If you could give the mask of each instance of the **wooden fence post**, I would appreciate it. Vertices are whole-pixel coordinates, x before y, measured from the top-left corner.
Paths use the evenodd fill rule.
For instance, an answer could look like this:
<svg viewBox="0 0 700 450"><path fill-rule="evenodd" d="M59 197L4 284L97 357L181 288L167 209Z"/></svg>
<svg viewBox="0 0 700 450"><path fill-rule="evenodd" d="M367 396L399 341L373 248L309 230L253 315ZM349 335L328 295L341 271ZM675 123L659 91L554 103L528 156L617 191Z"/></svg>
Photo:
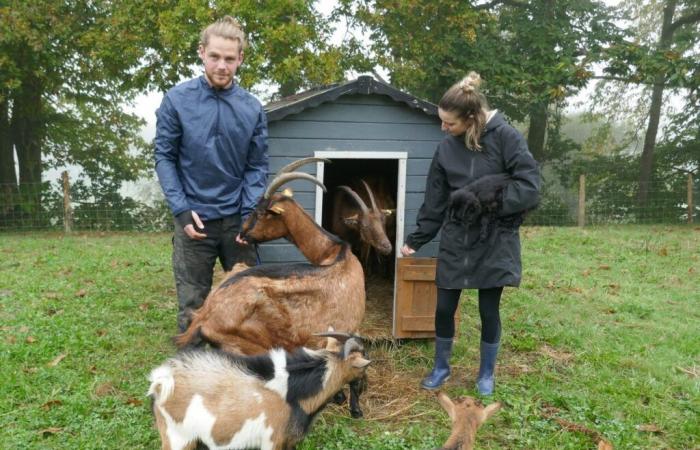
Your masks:
<svg viewBox="0 0 700 450"><path fill-rule="evenodd" d="M578 227L584 227L585 223L585 175L581 173L579 180L578 217Z"/></svg>
<svg viewBox="0 0 700 450"><path fill-rule="evenodd" d="M688 173L687 190L687 197L688 219L688 223L692 224L693 222L694 209L693 200L693 177L692 173Z"/></svg>
<svg viewBox="0 0 700 450"><path fill-rule="evenodd" d="M64 221L64 229L66 233L71 233L72 229L72 212L70 192L70 185L69 176L67 171L63 171L62 175L63 189L63 199Z"/></svg>

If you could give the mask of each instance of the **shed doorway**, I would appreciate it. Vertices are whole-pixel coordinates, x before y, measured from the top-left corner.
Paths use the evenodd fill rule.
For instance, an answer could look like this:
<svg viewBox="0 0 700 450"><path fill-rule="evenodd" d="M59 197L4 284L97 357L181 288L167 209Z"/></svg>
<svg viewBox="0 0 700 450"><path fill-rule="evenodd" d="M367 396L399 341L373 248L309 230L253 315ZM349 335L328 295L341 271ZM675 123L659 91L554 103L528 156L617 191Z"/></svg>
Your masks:
<svg viewBox="0 0 700 450"><path fill-rule="evenodd" d="M372 186L380 185L379 190L383 189L395 212L387 220L387 235L392 245L392 252L388 255L384 256L373 250L363 255L356 244L352 249L360 261L365 272L366 292L367 297L365 318L359 333L371 340L393 339L396 278L396 259L397 251L403 243L406 161L406 152L356 152L328 151L316 152L314 156L330 159L331 164L317 163L317 177L326 185L327 193L317 187L316 196L316 213L315 220L324 228L332 232L333 215L338 213L335 203L345 194L337 188L342 185L357 185L360 179L364 179ZM366 194L357 186L355 191L364 199ZM382 202L377 197L382 194L376 191L375 200Z"/></svg>

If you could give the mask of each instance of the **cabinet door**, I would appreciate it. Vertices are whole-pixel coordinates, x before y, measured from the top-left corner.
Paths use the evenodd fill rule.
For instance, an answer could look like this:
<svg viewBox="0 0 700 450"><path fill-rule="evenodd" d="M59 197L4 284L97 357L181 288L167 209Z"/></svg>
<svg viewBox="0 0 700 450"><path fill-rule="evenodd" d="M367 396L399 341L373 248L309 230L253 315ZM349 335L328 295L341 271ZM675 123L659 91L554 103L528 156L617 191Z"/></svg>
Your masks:
<svg viewBox="0 0 700 450"><path fill-rule="evenodd" d="M434 318L437 290L435 284L436 258L418 258L404 257L397 259L396 284L393 333L395 338L434 338Z"/></svg>

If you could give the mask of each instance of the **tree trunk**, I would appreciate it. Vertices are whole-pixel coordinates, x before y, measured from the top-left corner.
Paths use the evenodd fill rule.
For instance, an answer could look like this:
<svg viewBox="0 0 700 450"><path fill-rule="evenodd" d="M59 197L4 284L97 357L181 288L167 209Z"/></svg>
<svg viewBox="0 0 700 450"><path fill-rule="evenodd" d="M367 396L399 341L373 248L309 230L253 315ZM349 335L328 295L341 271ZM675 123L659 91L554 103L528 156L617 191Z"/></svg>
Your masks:
<svg viewBox="0 0 700 450"><path fill-rule="evenodd" d="M650 184L653 171L653 161L656 139L660 120L661 110L663 102L663 94L666 76L663 73L656 76L652 93L652 97L649 115L649 120L646 133L640 162L639 187L637 198L640 211L643 211L648 205ZM674 30L672 26L674 13L676 8L676 0L669 0L665 3L662 29L658 48L659 52L668 49L670 46Z"/></svg>
<svg viewBox="0 0 700 450"><path fill-rule="evenodd" d="M545 146L547 135L548 113L548 107L549 103L541 96L536 103L530 106L528 134L527 141L529 149L535 159L540 163L546 162L548 155L545 154ZM538 8L535 9L534 23L541 29L548 30L554 20L554 12L556 8L555 0L543 0ZM551 52L555 52L556 43L552 41L551 36L547 33L546 45Z"/></svg>
<svg viewBox="0 0 700 450"><path fill-rule="evenodd" d="M529 149L533 156L538 162L542 163L546 160L545 149L546 135L548 118L547 111L547 106L544 102L533 105L530 111L528 133L527 141Z"/></svg>
<svg viewBox="0 0 700 450"><path fill-rule="evenodd" d="M6 93L0 93L0 227L4 226L12 216L12 211L15 209L18 191L12 139L11 139L9 115L9 100Z"/></svg>
<svg viewBox="0 0 700 450"><path fill-rule="evenodd" d="M40 205L42 162L42 146L46 129L43 115L42 92L40 83L34 82L28 82L18 92L13 104L11 124L11 135L14 143L19 165L19 188L22 199L22 210L30 214L38 212Z"/></svg>

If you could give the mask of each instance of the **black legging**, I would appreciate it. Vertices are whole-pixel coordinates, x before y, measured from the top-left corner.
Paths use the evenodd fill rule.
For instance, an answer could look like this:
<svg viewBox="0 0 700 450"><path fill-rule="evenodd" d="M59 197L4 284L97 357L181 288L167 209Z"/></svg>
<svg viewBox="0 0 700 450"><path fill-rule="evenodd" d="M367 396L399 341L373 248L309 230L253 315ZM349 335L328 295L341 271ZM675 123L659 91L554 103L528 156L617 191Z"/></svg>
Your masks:
<svg viewBox="0 0 700 450"><path fill-rule="evenodd" d="M478 289L479 311L482 326L481 331L481 340L487 343L495 343L500 341L501 327L499 308L503 287L495 287L497 288L482 289ZM438 288L435 322L436 336L443 338L453 338L455 333L454 324L454 316L458 305L461 289L446 289Z"/></svg>

